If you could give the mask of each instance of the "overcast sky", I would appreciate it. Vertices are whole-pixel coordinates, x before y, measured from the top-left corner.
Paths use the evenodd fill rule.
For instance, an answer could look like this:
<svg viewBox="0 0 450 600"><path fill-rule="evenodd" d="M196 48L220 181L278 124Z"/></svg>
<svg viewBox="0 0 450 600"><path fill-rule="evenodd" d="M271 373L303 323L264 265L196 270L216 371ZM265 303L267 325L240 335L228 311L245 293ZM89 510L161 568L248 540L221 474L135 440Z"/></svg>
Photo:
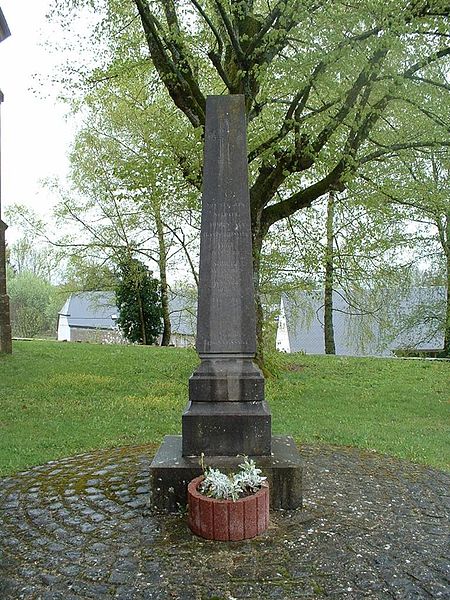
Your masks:
<svg viewBox="0 0 450 600"><path fill-rule="evenodd" d="M0 44L0 86L5 98L2 107L2 210L12 203L19 202L32 207L43 216L47 214L57 199L40 183L41 179L56 176L64 178L68 167L67 154L74 135L74 127L64 119L66 108L55 100L55 92L48 83L43 87L35 76L49 76L60 59L59 55L50 52L41 44L45 39L54 34L45 17L50 0L27 0L26 5L18 0L0 0L0 4L11 31L11 36ZM15 238L15 232L11 229L9 239Z"/></svg>

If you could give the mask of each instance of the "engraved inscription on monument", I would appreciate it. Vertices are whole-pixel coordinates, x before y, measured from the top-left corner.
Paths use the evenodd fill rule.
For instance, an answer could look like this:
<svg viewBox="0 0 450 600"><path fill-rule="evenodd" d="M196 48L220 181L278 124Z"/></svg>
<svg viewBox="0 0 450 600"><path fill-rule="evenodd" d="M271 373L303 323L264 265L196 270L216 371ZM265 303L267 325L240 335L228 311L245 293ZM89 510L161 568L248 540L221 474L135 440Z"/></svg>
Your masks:
<svg viewBox="0 0 450 600"><path fill-rule="evenodd" d="M210 352L222 353L237 352L254 355L256 348L251 236L246 137L246 120L242 96L210 97L207 101L207 123L205 135L200 265L197 349L199 353Z"/></svg>
<svg viewBox="0 0 450 600"><path fill-rule="evenodd" d="M173 511L186 504L186 489L189 481L201 473L199 458L204 453L206 464L227 470L235 469L245 454L256 459L270 482L272 508L294 509L301 506L301 461L294 441L288 436L271 436L271 414L264 397L264 377L253 361L256 349L256 335L252 259L249 192L248 188L245 103L243 96L207 97L206 110L205 144L198 313L197 348L201 362L189 381L189 403L182 417L182 436L166 436L153 461L150 470L152 507Z"/></svg>
<svg viewBox="0 0 450 600"><path fill-rule="evenodd" d="M183 417L183 454L270 454L271 446L271 412L264 400L264 379L261 372L253 362L256 350L256 323L254 297L246 132L245 104L243 96L220 96L207 98L202 207L197 342L197 349L202 361L200 366L190 379L188 408Z"/></svg>

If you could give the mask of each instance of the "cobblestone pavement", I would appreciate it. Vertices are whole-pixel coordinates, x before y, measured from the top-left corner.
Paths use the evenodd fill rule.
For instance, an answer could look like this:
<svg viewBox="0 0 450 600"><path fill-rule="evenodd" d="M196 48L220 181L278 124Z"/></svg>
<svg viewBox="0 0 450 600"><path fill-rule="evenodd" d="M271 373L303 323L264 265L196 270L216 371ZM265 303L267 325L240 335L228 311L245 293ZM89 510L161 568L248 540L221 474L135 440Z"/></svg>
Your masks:
<svg viewBox="0 0 450 600"><path fill-rule="evenodd" d="M270 531L255 540L230 543L210 542L194 537L187 528L185 515L165 516L150 514L147 505L150 449L144 446L100 451L53 462L0 481L0 600L20 599L73 600L83 598L229 600L245 598L295 599L323 597L345 599L409 599L450 598L448 550L448 495L450 476L443 472L353 449L322 446L301 448L305 463L305 507L302 511L272 513Z"/></svg>

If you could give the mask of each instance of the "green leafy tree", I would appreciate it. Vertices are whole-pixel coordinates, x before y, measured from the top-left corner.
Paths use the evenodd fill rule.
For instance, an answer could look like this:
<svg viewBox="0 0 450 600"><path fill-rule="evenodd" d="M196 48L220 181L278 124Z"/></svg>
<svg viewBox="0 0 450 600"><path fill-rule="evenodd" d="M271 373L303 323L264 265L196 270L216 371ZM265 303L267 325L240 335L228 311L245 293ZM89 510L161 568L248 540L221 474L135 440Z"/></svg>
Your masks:
<svg viewBox="0 0 450 600"><path fill-rule="evenodd" d="M116 290L116 299L119 312L117 323L129 341L149 345L155 342L162 329L161 325L162 313L160 295L158 291L158 282L144 264L138 260L133 258L122 259L117 271L118 283Z"/></svg>
<svg viewBox="0 0 450 600"><path fill-rule="evenodd" d="M10 266L16 274L26 272L31 273L49 282L56 282L61 274L61 264L63 257L61 250L55 245L50 242L47 231L48 226L33 209L18 203L7 206L5 213L8 222L20 232L20 237L8 247L8 261Z"/></svg>
<svg viewBox="0 0 450 600"><path fill-rule="evenodd" d="M116 276L113 267L104 263L102 264L74 254L69 256L65 273L65 281L60 287L66 291L68 295L75 292L94 291L114 291L117 283Z"/></svg>
<svg viewBox="0 0 450 600"><path fill-rule="evenodd" d="M450 158L447 150L423 152L417 156L412 156L399 153L392 162L396 166L390 172L376 171L366 177L368 191L372 196L397 209L404 219L414 223L415 253L416 261L420 266L420 270L428 272L419 284L430 286L441 285L445 287L446 293L442 307L430 306L428 312L425 306L410 318L418 324L428 322L444 333L443 354L450 357L450 179Z"/></svg>
<svg viewBox="0 0 450 600"><path fill-rule="evenodd" d="M93 37L104 56L103 64L92 69L86 64L75 70L81 90L105 87L122 73L147 65L147 82L155 99L170 99L179 110L177 119L168 120L166 139L186 181L199 188L201 180L201 140L205 123L205 95L227 93L245 95L249 126L249 155L251 209L256 297L259 293L262 244L271 228L332 191L342 191L374 162L386 161L398 152L448 145L448 91L446 59L450 54L447 19L450 7L448 0L363 0L352 4L339 0L321 2L293 0L269 3L262 0L127 0L102 0L95 4L98 18ZM68 0L57 3L57 12L67 21L67 10L93 3ZM261 311L258 305L259 336L261 332ZM149 53L153 67L146 61Z"/></svg>
<svg viewBox="0 0 450 600"><path fill-rule="evenodd" d="M46 225L32 209L20 204L14 204L9 206L5 212L9 222L20 231L21 235L8 249L7 256L7 269L8 291L10 298L12 334L21 337L33 337L40 335L55 337L58 312L63 304L66 297L65 291L59 288L55 283L60 279L62 254L50 244L46 235Z"/></svg>
<svg viewBox="0 0 450 600"><path fill-rule="evenodd" d="M11 320L13 335L21 337L34 337L38 335L56 335L56 325L58 312L63 303L64 299L57 288L44 279L31 272L24 271L8 279L8 287L11 310Z"/></svg>
<svg viewBox="0 0 450 600"><path fill-rule="evenodd" d="M341 196L330 192L326 207L326 231L324 247L324 330L325 352L330 355L335 353L333 320L336 310L333 304L333 293L340 295L347 306L345 313L353 315L353 321L372 324L372 329L379 326L383 329L393 329L394 325L386 322L384 306L387 289L395 289L400 296L405 290L410 279L416 240L415 236L408 232L408 227L411 223L403 212L383 202L376 202L367 198L367 190L361 185L357 190L351 189ZM366 337L369 342L375 331L359 327L360 338L354 340L363 351ZM390 297L392 303L396 298Z"/></svg>
<svg viewBox="0 0 450 600"><path fill-rule="evenodd" d="M392 203L387 203L374 196L365 184L339 194L333 193L283 222L278 223L268 235L262 257L262 274L261 287L264 292L277 300L282 292L288 294L292 303L298 300L300 304L296 309L313 316L318 297L323 299L324 317L323 327L325 353L335 353L333 319L338 309L352 316L352 322L360 322L368 327L355 327L351 334L361 351L365 351L366 343L373 341L374 332L380 328L393 331L395 324L387 321L385 307L387 288L395 289L403 297L410 285L412 263L416 260L417 235L411 229L412 222L407 220L407 214ZM333 298L337 294L344 300L345 308L333 306ZM380 340L380 350L387 341ZM395 295L388 299L395 303ZM311 298L310 307L305 300Z"/></svg>
<svg viewBox="0 0 450 600"><path fill-rule="evenodd" d="M173 261L179 268L183 256L187 257L189 265L192 269L192 240L196 231L190 224L189 206L192 202L192 192L188 190L185 181L180 187L173 164L169 172L163 149L159 148L153 132L159 127L155 108L150 105L145 87L137 86L136 95L131 98L122 81L115 81L111 88L98 96L93 91L89 97L90 114L85 126L79 133L71 156L73 188L65 192L57 210L58 218L64 223L71 222L71 235L59 240L77 261L116 264L123 252L131 252L157 264L160 282L163 322L162 345L168 345L171 338L168 271ZM174 200L173 188L178 190Z"/></svg>

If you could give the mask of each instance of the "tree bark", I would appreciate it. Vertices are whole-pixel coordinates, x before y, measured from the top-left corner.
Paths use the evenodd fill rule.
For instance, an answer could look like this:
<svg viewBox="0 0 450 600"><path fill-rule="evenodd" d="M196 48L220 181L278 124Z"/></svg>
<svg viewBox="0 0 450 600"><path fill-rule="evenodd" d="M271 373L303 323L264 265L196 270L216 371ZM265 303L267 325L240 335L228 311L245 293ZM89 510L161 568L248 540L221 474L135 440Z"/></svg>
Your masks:
<svg viewBox="0 0 450 600"><path fill-rule="evenodd" d="M163 323L163 330L161 342L161 346L169 346L171 338L171 328L169 304L169 298L167 276L166 245L165 243L163 225L161 217L160 205L157 201L153 203L153 209L157 232L159 251L159 272L161 291L161 300Z"/></svg>
<svg viewBox="0 0 450 600"><path fill-rule="evenodd" d="M444 250L446 258L446 283L447 287L446 302L446 310L444 330L444 355L450 358L450 212L446 217L445 245Z"/></svg>
<svg viewBox="0 0 450 600"><path fill-rule="evenodd" d="M327 204L326 229L326 237L325 268L324 305L324 332L325 354L336 354L333 320L333 294L334 272L334 204L335 200L333 192L329 192Z"/></svg>
<svg viewBox="0 0 450 600"><path fill-rule="evenodd" d="M261 211L252 211L251 219L252 221L252 242L253 264L253 276L255 300L256 324L256 341L257 347L255 361L260 368L265 372L264 365L264 354L263 325L264 317L260 289L260 276L261 256L263 240L266 233L261 223Z"/></svg>

